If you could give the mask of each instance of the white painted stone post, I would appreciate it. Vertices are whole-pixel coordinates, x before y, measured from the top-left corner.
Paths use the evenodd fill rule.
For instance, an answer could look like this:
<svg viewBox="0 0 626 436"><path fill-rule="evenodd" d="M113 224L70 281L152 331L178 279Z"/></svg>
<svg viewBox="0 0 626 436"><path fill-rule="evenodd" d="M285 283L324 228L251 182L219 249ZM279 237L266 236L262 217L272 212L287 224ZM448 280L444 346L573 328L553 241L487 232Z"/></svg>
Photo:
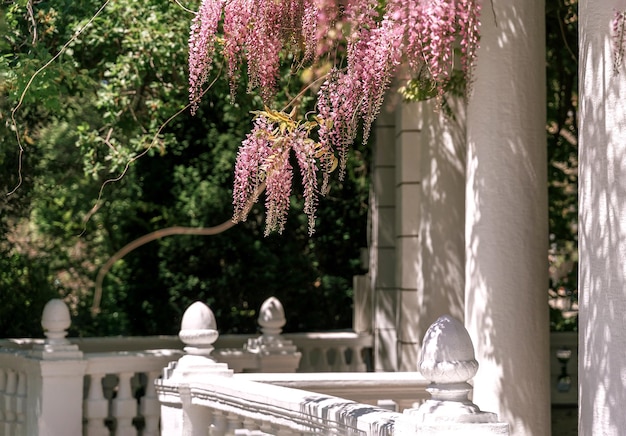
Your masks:
<svg viewBox="0 0 626 436"><path fill-rule="evenodd" d="M403 414L411 419L403 421L400 434L411 434L435 436L474 435L488 436L493 435L509 435L507 423L498 422L496 413L483 412L467 397L471 395L472 387L467 381L474 377L479 366L475 356L472 342L468 333L461 322L447 314L437 319L427 330L423 340L419 368L422 375L431 382L427 390L432 397L416 409L406 409Z"/></svg>
<svg viewBox="0 0 626 436"><path fill-rule="evenodd" d="M399 104L396 110L396 218L395 226L396 240L396 284L398 288L398 370L403 371L414 371L418 364L422 338L429 327L441 314L450 313L462 320L464 315L464 272L465 246L464 242L465 202L465 105L461 98L449 97L448 102L452 116L446 116L443 110L438 110L434 100Z"/></svg>
<svg viewBox="0 0 626 436"><path fill-rule="evenodd" d="M159 380L154 381L161 406L161 420L162 436L206 436L209 432L209 427L210 422L208 412L200 407L191 403L189 382L201 382L205 378L214 375L228 377L232 376L233 371L229 369L227 364L217 362L212 358L213 344L218 339L218 333L215 318L211 309L204 303L196 301L185 312L182 319L179 337L185 345L184 350L186 354L176 362L172 362L169 367L164 370L163 378L178 384L178 395L170 396L168 392L164 390Z"/></svg>
<svg viewBox="0 0 626 436"><path fill-rule="evenodd" d="M370 194L369 221L369 270L368 275L373 306L372 317L374 339L374 363L376 371L398 371L397 333L398 293L395 282L396 261L395 232L396 211L395 156L395 109L385 106L376 122L375 143L373 150L372 175Z"/></svg>
<svg viewBox="0 0 626 436"><path fill-rule="evenodd" d="M470 98L467 115L467 165L465 242L466 246L465 324L476 347L477 359L481 365L474 379L473 401L485 409L494 411L511 426L511 435L542 436L550 434L549 330L547 297L548 275L548 241L545 72L544 0L502 0L495 2L483 2L481 36L473 94ZM596 3L595 7L604 8L605 4Z"/></svg>
<svg viewBox="0 0 626 436"><path fill-rule="evenodd" d="M37 369L35 374L30 373L27 382L27 402L26 419L30 434L41 436L74 435L82 434L83 379L87 362L83 360L83 353L66 339L67 330L72 323L67 305L61 299L53 299L46 304L43 311L41 323L47 338L44 343L33 347L29 357L35 359Z"/></svg>
<svg viewBox="0 0 626 436"><path fill-rule="evenodd" d="M291 341L281 337L282 329L286 323L286 319L284 309L281 302L276 297L270 297L263 302L259 311L258 322L261 328L262 335L257 338L250 339L247 344L246 351L257 355L257 362L256 371L264 373L281 373L296 372L302 355Z"/></svg>
<svg viewBox="0 0 626 436"><path fill-rule="evenodd" d="M616 13L626 11L626 0L609 0L600 2L581 0L579 4L579 79L580 86L579 139L579 406L579 435L584 436L610 436L626 434L626 414L623 409L626 402L626 294L626 66L623 61L617 70L613 69L612 28Z"/></svg>

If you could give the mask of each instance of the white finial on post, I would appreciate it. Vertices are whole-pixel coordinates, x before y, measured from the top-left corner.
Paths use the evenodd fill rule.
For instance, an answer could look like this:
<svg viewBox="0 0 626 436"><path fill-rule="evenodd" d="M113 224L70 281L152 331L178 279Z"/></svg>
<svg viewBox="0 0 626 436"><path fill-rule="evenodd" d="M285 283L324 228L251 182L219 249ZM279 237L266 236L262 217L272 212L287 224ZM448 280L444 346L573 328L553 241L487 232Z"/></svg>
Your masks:
<svg viewBox="0 0 626 436"><path fill-rule="evenodd" d="M282 329L286 323L286 319L284 309L282 303L275 297L270 297L262 303L259 313L258 322L261 328L262 335L260 337L249 339L245 350L250 353L257 354L258 358L258 363L257 368L259 372L295 372L299 365L301 354L290 340L285 339L280 336Z"/></svg>
<svg viewBox="0 0 626 436"><path fill-rule="evenodd" d="M186 344L184 351L190 355L197 355L209 357L214 348L213 343L217 340L218 336L216 321L212 310L204 303L197 301L187 308L183 315L179 335L182 342Z"/></svg>
<svg viewBox="0 0 626 436"><path fill-rule="evenodd" d="M499 435L508 435L508 424L499 422L496 413L482 412L468 397L472 390L472 386L467 381L474 377L478 369L478 363L475 359L474 349L469 334L461 322L448 315L443 315L429 327L424 337L419 368L423 376L432 383L426 388L432 397L416 409L405 410L404 414L408 417L415 419L413 423L419 434L437 435L464 434Z"/></svg>
<svg viewBox="0 0 626 436"><path fill-rule="evenodd" d="M270 297L264 301L260 308L258 320L263 335L267 337L272 337L280 335L282 329L286 323L286 319L284 309L282 303L275 297Z"/></svg>
<svg viewBox="0 0 626 436"><path fill-rule="evenodd" d="M83 355L76 344L72 344L66 339L67 331L71 324L71 319L69 310L65 302L60 299L51 299L44 307L42 314L41 324L46 338L43 344L35 344L30 352L30 356L36 358L44 360L53 360L82 359Z"/></svg>
<svg viewBox="0 0 626 436"><path fill-rule="evenodd" d="M222 375L231 375L233 370L229 370L227 365L223 363L217 363L210 355L214 348L213 343L217 340L218 336L216 321L212 310L204 303L197 301L188 307L183 315L179 337L186 346L184 347L185 355L179 359L171 375L171 379L188 379L195 376L201 376L208 373L219 373Z"/></svg>
<svg viewBox="0 0 626 436"><path fill-rule="evenodd" d="M41 322L44 331L44 335L47 337L46 342L48 344L67 344L70 342L65 338L67 335L67 330L71 324L71 319L69 309L63 300L59 299L51 299L44 307Z"/></svg>
<svg viewBox="0 0 626 436"><path fill-rule="evenodd" d="M474 377L478 369L478 363L475 359L474 351L470 336L464 326L456 319L448 315L444 315L428 328L423 341L422 353L419 369L423 376L432 383L427 389L432 398L424 403L418 410L418 414L423 414L424 421L483 422L497 422L497 416L492 413L481 412L479 408L467 398L473 387L467 381Z"/></svg>

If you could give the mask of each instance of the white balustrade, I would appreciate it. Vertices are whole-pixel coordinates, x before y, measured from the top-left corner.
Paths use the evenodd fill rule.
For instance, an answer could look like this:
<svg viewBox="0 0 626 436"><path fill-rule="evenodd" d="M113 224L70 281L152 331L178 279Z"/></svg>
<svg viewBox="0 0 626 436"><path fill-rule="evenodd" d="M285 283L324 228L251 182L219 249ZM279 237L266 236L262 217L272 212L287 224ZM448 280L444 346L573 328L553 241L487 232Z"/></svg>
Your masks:
<svg viewBox="0 0 626 436"><path fill-rule="evenodd" d="M87 362L85 374L89 379L88 388L83 405L84 431L85 436L134 435L141 434L145 436L158 436L159 406L154 389L154 381L168 363L182 355L176 350L152 350L141 352L95 353L84 355Z"/></svg>
<svg viewBox="0 0 626 436"><path fill-rule="evenodd" d="M299 333L283 334L284 338L291 340L302 354L301 360L297 372L364 372L368 370L365 358L367 354L373 347L373 335L364 333L344 332L319 332L315 333Z"/></svg>
<svg viewBox="0 0 626 436"><path fill-rule="evenodd" d="M344 399L316 393L266 384L218 374L209 374L200 381L164 380L157 381L157 390L164 406L173 409L180 408L181 424L163 432L163 436L186 434L192 435L209 434L225 434L227 425L223 420L213 420L212 424L207 425L208 420L192 419L182 420L182 416L189 417L181 411L188 406L201 407L206 415L214 415L219 412L237 415L239 421L244 422L248 428L253 422L263 433L275 435L282 434L308 434L315 433L327 435L376 434L381 436L394 434L386 430L401 414Z"/></svg>
<svg viewBox="0 0 626 436"><path fill-rule="evenodd" d="M156 391L162 406L162 436L191 435L240 435L259 434L285 436L318 434L329 435L389 436L426 434L435 436L476 434L487 435L508 435L508 424L498 422L495 414L482 411L467 398L473 388L467 382L475 373L478 367L469 335L460 322L448 316L439 318L427 332L423 342L421 370L430 383L416 373L397 374L396 393L406 394L399 386L408 383L402 377L415 377L413 398L422 400L422 405L405 409L403 414L320 392L326 389L342 389L338 379L327 380L325 385L304 374L235 374L211 356L212 347L217 338L217 329L214 316L206 305L196 302L185 312L179 337L188 345L185 349L187 354L164 370L163 378L156 381ZM354 396L369 382L369 395L388 398L387 392L383 392L374 374L360 374L351 379ZM431 399L418 398L422 389L431 393ZM275 325L269 327L271 336L279 333ZM300 389L291 387L299 384Z"/></svg>
<svg viewBox="0 0 626 436"><path fill-rule="evenodd" d="M49 436L82 434L86 436L134 435L155 436L159 434L159 416L160 408L154 388L154 381L160 374L164 366L182 355L181 350L164 350L104 353L83 353L77 345L66 339L67 331L71 321L67 307L62 300L54 299L45 306L42 316L42 324L46 339L31 342L29 346L25 346L26 341L15 341L19 346L4 347L5 341L0 349L0 436L44 435Z"/></svg>
<svg viewBox="0 0 626 436"><path fill-rule="evenodd" d="M41 319L47 339L7 349L0 345L0 436L82 434L86 436L169 435L308 435L312 434L411 435L425 429L432 434L466 434L459 431L469 422L489 430L480 434L506 434L506 424L497 423L495 415L479 411L468 399L472 387L465 382L473 376L476 364L469 335L458 321L441 317L426 334L421 373L367 373L365 356L372 343L372 336L347 332L300 334L280 334L285 322L284 311L279 301L271 298L261 308L259 318L262 333L238 351L243 356L241 369L258 368L266 373L236 373L220 359L225 353L213 348L219 337L213 313L203 303L195 303L185 312L178 341L185 350L134 350L102 353L85 353L66 337L70 322L68 309L61 300L51 300ZM299 371L322 367L325 373L293 372L299 364ZM442 424L453 433L441 433ZM177 342L167 337L168 344ZM152 343L144 338L140 343ZM500 433L490 433L496 427ZM296 351L296 343L303 353Z"/></svg>

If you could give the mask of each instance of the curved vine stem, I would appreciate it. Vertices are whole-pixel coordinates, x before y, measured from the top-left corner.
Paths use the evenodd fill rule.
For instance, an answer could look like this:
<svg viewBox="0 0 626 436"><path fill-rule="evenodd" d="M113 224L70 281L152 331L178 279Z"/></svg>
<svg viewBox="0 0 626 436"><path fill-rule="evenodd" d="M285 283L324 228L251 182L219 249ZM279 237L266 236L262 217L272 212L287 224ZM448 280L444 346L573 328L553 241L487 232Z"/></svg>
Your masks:
<svg viewBox="0 0 626 436"><path fill-rule="evenodd" d="M129 253L138 248L152 241L174 235L187 235L208 236L220 234L233 227L238 223L231 219L215 226L209 227L193 227L175 226L157 230L138 238L127 244L110 257L104 265L99 269L96 279L94 297L91 311L93 316L99 313L101 300L103 291L103 282L105 277L115 263ZM266 185L264 181L257 189L254 196L248 201L245 212L247 216L255 201L265 189Z"/></svg>
<svg viewBox="0 0 626 436"><path fill-rule="evenodd" d="M198 13L190 9L185 6L178 0L173 0L180 8L189 13L196 15Z"/></svg>
<svg viewBox="0 0 626 436"><path fill-rule="evenodd" d="M77 30L74 34L62 47L55 55L36 71L30 78L20 96L16 105L11 111L11 120L12 126L16 134L16 137L19 150L18 159L18 181L16 186L11 191L7 193L8 197L17 191L21 185L23 180L22 175L22 165L24 149L20 137L20 133L15 116L16 113L23 103L26 94L37 76L64 53L69 45L96 19L107 6L111 0L106 0L98 10L87 22L87 23Z"/></svg>
<svg viewBox="0 0 626 436"><path fill-rule="evenodd" d="M281 112L285 112L289 107L295 104L297 100L316 84L323 80L324 80L331 74L329 73L325 73L325 74L316 79L305 87L294 97L281 109Z"/></svg>
<svg viewBox="0 0 626 436"><path fill-rule="evenodd" d="M154 135L150 145L140 153L130 159L126 164L122 172L115 177L105 180L102 184L99 191L98 196L94 205L83 219L85 226L82 233L86 232L86 224L97 211L100 207L105 187L109 184L117 182L123 178L133 163L147 154L154 146L157 141L158 137L164 128L174 119L189 108L194 102L190 102L167 119L158 129ZM199 99L213 86L220 76L221 72L221 68L220 70L214 79L209 85L198 97Z"/></svg>
<svg viewBox="0 0 626 436"><path fill-rule="evenodd" d="M127 254L141 246L158 239L173 235L201 235L206 236L220 234L237 224L230 219L219 225L207 228L203 227L199 228L177 226L160 229L145 235L129 243L119 250L111 257L106 262L99 271L96 279L94 297L91 311L92 315L96 315L99 311L102 295L102 289L104 278L115 263Z"/></svg>

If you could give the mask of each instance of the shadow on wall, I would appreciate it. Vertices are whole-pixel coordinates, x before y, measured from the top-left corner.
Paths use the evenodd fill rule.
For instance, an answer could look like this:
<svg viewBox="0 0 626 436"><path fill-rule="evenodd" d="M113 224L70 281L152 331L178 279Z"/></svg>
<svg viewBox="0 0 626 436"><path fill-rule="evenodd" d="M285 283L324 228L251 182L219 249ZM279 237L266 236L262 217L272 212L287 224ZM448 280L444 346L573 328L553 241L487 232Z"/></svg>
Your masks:
<svg viewBox="0 0 626 436"><path fill-rule="evenodd" d="M424 297L420 310L420 331L424 332L440 315L449 314L463 322L464 317L465 251L464 235L465 211L466 120L465 103L461 97L449 97L447 102L450 106L451 115L447 116L443 110L437 110L434 100L427 103L424 120L422 159L422 200L420 204L420 245L424 292Z"/></svg>
<svg viewBox="0 0 626 436"><path fill-rule="evenodd" d="M626 72L623 68L617 74L609 70L612 60L606 47L611 47L610 22L615 12L608 6L599 12L594 2L581 1L579 5L581 20L586 25L581 30L580 124L579 163L579 242L579 299L580 371L581 375L580 392L580 428L587 432L617 434L624 429L625 421L622 405L626 403L626 384L624 377L626 366L623 351L626 305L624 294L626 231L624 227L626 188L623 177L626 172L626 120L624 116L623 102L626 97Z"/></svg>

